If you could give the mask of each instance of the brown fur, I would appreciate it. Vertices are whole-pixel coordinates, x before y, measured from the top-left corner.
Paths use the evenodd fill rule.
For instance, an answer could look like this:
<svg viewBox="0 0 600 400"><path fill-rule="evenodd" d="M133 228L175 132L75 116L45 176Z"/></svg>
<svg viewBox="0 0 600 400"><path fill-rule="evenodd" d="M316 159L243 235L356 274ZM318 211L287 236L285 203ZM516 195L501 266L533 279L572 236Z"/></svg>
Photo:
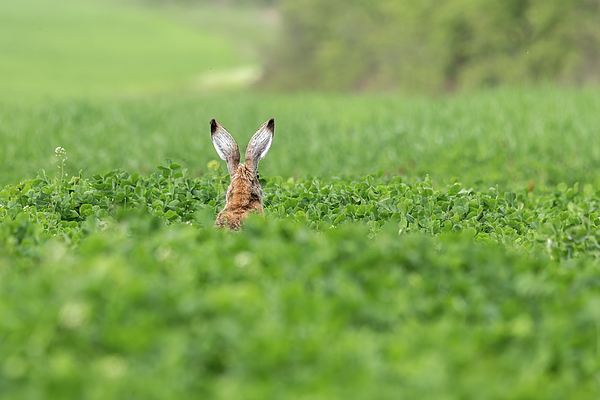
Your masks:
<svg viewBox="0 0 600 400"><path fill-rule="evenodd" d="M227 191L225 208L219 213L214 226L225 227L232 230L236 230L240 228L243 220L246 217L252 212L257 212L263 216L262 195L262 190L257 175L252 176L250 168L244 164L239 164L236 174L232 177Z"/></svg>
<svg viewBox="0 0 600 400"><path fill-rule="evenodd" d="M210 120L211 132L211 139L220 158L226 161L231 180L227 191L225 207L219 214L215 222L216 227L226 227L231 230L236 230L240 228L244 219L253 211L263 215L262 199L263 195L257 173L259 160L265 157L271 145L274 133L274 121L272 117L262 125L249 141L245 155L245 164L239 164L240 158L239 150L236 142L223 126L214 119Z"/></svg>

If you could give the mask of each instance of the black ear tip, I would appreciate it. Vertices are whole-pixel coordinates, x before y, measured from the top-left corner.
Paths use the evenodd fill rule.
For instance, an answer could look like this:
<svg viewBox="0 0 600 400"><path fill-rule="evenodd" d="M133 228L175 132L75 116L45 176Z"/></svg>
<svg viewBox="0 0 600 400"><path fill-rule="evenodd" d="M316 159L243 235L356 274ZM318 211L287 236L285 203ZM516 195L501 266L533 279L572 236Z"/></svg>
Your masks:
<svg viewBox="0 0 600 400"><path fill-rule="evenodd" d="M211 119L210 123L211 129L211 133L215 133L213 132L215 131L217 127L217 123L215 119Z"/></svg>
<svg viewBox="0 0 600 400"><path fill-rule="evenodd" d="M274 118L270 118L267 123L267 127L271 130L273 131L274 129L274 125L275 121Z"/></svg>

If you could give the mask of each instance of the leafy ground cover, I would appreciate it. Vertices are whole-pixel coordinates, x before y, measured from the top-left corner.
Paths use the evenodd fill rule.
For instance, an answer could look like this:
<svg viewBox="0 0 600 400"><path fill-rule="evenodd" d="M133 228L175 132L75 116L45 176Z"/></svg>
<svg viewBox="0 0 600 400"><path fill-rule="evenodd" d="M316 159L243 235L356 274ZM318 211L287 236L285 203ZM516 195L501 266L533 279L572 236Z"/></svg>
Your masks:
<svg viewBox="0 0 600 400"><path fill-rule="evenodd" d="M65 173L72 161L63 148L57 148L58 174L39 170L35 178L2 187L0 198L0 398L73 397L98 398L212 398L354 398L398 396L455 399L469 397L532 399L565 398L596 399L600 393L597 350L600 302L599 287L600 190L596 184L560 184L545 191L529 186L516 190L498 185L479 190L454 179L439 183L430 177L406 178L383 171L370 175L304 179L260 176L265 195L265 218L251 218L241 233L230 233L212 228L229 180L219 162L210 161L200 177L190 176L190 170L168 160L153 173L130 173L120 170L89 176Z"/></svg>
<svg viewBox="0 0 600 400"><path fill-rule="evenodd" d="M162 96L111 100L87 98L46 102L16 102L0 99L0 185L15 184L26 178L35 177L38 170L55 168L51 161L55 147L64 147L70 155L65 171L72 175L83 169L85 177L119 168L148 176L165 156L189 169L189 177L198 177L205 173L205 165L217 157L210 141L208 121L215 117L241 142L246 142L262 122L271 117L276 119L275 139L269 157L260 165L263 175L308 179L313 177L362 176L381 170L408 178L430 175L434 181L444 185L457 176L463 185L483 190L496 184L516 192L532 185L539 191L550 190L563 182L572 187L577 182L598 183L597 171L600 167L600 123L596 115L600 105L600 96L597 91L548 88L507 89L436 99L372 95L309 94L296 96L248 93L216 94L208 97L180 93Z"/></svg>
<svg viewBox="0 0 600 400"><path fill-rule="evenodd" d="M369 175L361 179L303 180L284 179L280 177L262 178L267 218L291 219L315 230L325 231L353 221L366 224L374 238L384 227L400 234L418 232L431 235L462 232L480 242L493 241L530 250L535 248L546 251L555 259L600 255L600 191L590 184L569 187L563 183L544 195L536 195L527 189L520 192L506 191L496 186L484 191L476 191L457 182L443 188L435 188L431 177L406 183L399 176L387 176L381 171L379 175ZM2 226L8 243L12 243L15 251L25 250L32 245L34 249L46 237L58 235L76 243L85 235L90 223L115 218L120 210L139 210L162 219L164 224L185 223L206 228L211 226L219 210L223 207L228 178L218 175L223 171L217 163L211 163L212 172L198 179L186 179L187 171L177 164L159 165L159 172L146 177L117 170L87 179L76 176L67 181L48 177L42 169L36 179L25 181L18 185L7 185L0 193L1 218L5 222Z"/></svg>
<svg viewBox="0 0 600 400"><path fill-rule="evenodd" d="M162 166L163 174L147 177L116 171L87 180L76 178L67 183L44 177L3 189L0 264L0 398L72 397L101 398L242 398L353 398L402 396L455 399L469 397L532 399L565 398L595 399L599 395L597 347L600 299L598 289L600 271L587 237L569 260L553 261L545 254L547 239L537 246L535 225L525 215L535 202L522 193L473 193L456 185L434 191L429 180L407 184L396 178L367 176L363 181L285 182L278 177L265 180L268 216L250 219L240 234L210 228L227 180L218 175L185 182L177 165ZM548 215L550 229L566 238L567 224L575 223L581 204L595 204L596 193L561 187L536 204L558 204L559 215ZM430 235L434 214L460 233ZM488 232L483 243L473 243L485 228L484 219L503 236ZM506 249L521 229L521 251ZM399 227L428 234L399 234ZM532 217L544 225L544 211Z"/></svg>
<svg viewBox="0 0 600 400"><path fill-rule="evenodd" d="M594 170L599 166L595 91L540 88L530 91L509 89L439 99L311 94L295 96L240 93L205 98L187 94L159 97L15 102L4 100L0 111L1 163L0 216L0 397L14 399L44 397L134 398L211 397L362 398L402 394L408 397L457 399L467 397L541 399L566 397L597 399L600 256L600 186ZM211 228L229 182L209 140L207 121L215 116L243 143L261 122L272 115L277 120L274 144L260 171L265 194L265 219L251 219L242 233L230 234Z"/></svg>

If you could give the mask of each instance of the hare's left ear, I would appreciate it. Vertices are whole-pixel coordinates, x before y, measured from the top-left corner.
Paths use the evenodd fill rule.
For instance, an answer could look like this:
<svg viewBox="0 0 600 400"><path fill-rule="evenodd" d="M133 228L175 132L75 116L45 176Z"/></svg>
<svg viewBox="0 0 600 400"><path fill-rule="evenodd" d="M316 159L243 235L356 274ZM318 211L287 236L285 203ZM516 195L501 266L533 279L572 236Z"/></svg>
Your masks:
<svg viewBox="0 0 600 400"><path fill-rule="evenodd" d="M271 146L274 134L274 120L272 117L262 125L250 140L245 155L245 164L255 173L257 172L259 160L263 159L267 154Z"/></svg>
<svg viewBox="0 0 600 400"><path fill-rule="evenodd" d="M211 137L214 147L221 159L227 161L228 172L232 178L237 171L240 159L240 153L237 144L233 138L221 124L213 118L210 122L211 128Z"/></svg>

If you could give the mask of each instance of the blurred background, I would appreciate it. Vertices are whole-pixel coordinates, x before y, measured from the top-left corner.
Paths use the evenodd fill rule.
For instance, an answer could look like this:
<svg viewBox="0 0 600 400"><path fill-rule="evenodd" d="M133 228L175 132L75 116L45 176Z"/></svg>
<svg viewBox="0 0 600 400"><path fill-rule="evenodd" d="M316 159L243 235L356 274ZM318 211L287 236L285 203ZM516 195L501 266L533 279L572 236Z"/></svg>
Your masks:
<svg viewBox="0 0 600 400"><path fill-rule="evenodd" d="M58 94L144 93L175 89L197 91L246 87L255 87L272 91L400 91L432 94L506 85L553 83L564 85L598 84L600 77L600 0L437 0L408 1L386 0L164 0L0 0L0 91L10 95Z"/></svg>
<svg viewBox="0 0 600 400"><path fill-rule="evenodd" d="M260 164L263 176L302 177L354 176L380 172L420 179L428 174L440 183L458 177L464 185L525 187L596 181L600 163L600 91L600 0L447 0L441 1L343 0L0 0L0 185L35 177L38 169L56 170L54 151L59 146L68 151L67 173L89 176L118 168L147 175L167 159L184 166L193 178L207 173L207 164L218 158L210 141L208 121L216 117L234 136L242 149L261 123L272 117L276 118L276 138L268 158Z"/></svg>

